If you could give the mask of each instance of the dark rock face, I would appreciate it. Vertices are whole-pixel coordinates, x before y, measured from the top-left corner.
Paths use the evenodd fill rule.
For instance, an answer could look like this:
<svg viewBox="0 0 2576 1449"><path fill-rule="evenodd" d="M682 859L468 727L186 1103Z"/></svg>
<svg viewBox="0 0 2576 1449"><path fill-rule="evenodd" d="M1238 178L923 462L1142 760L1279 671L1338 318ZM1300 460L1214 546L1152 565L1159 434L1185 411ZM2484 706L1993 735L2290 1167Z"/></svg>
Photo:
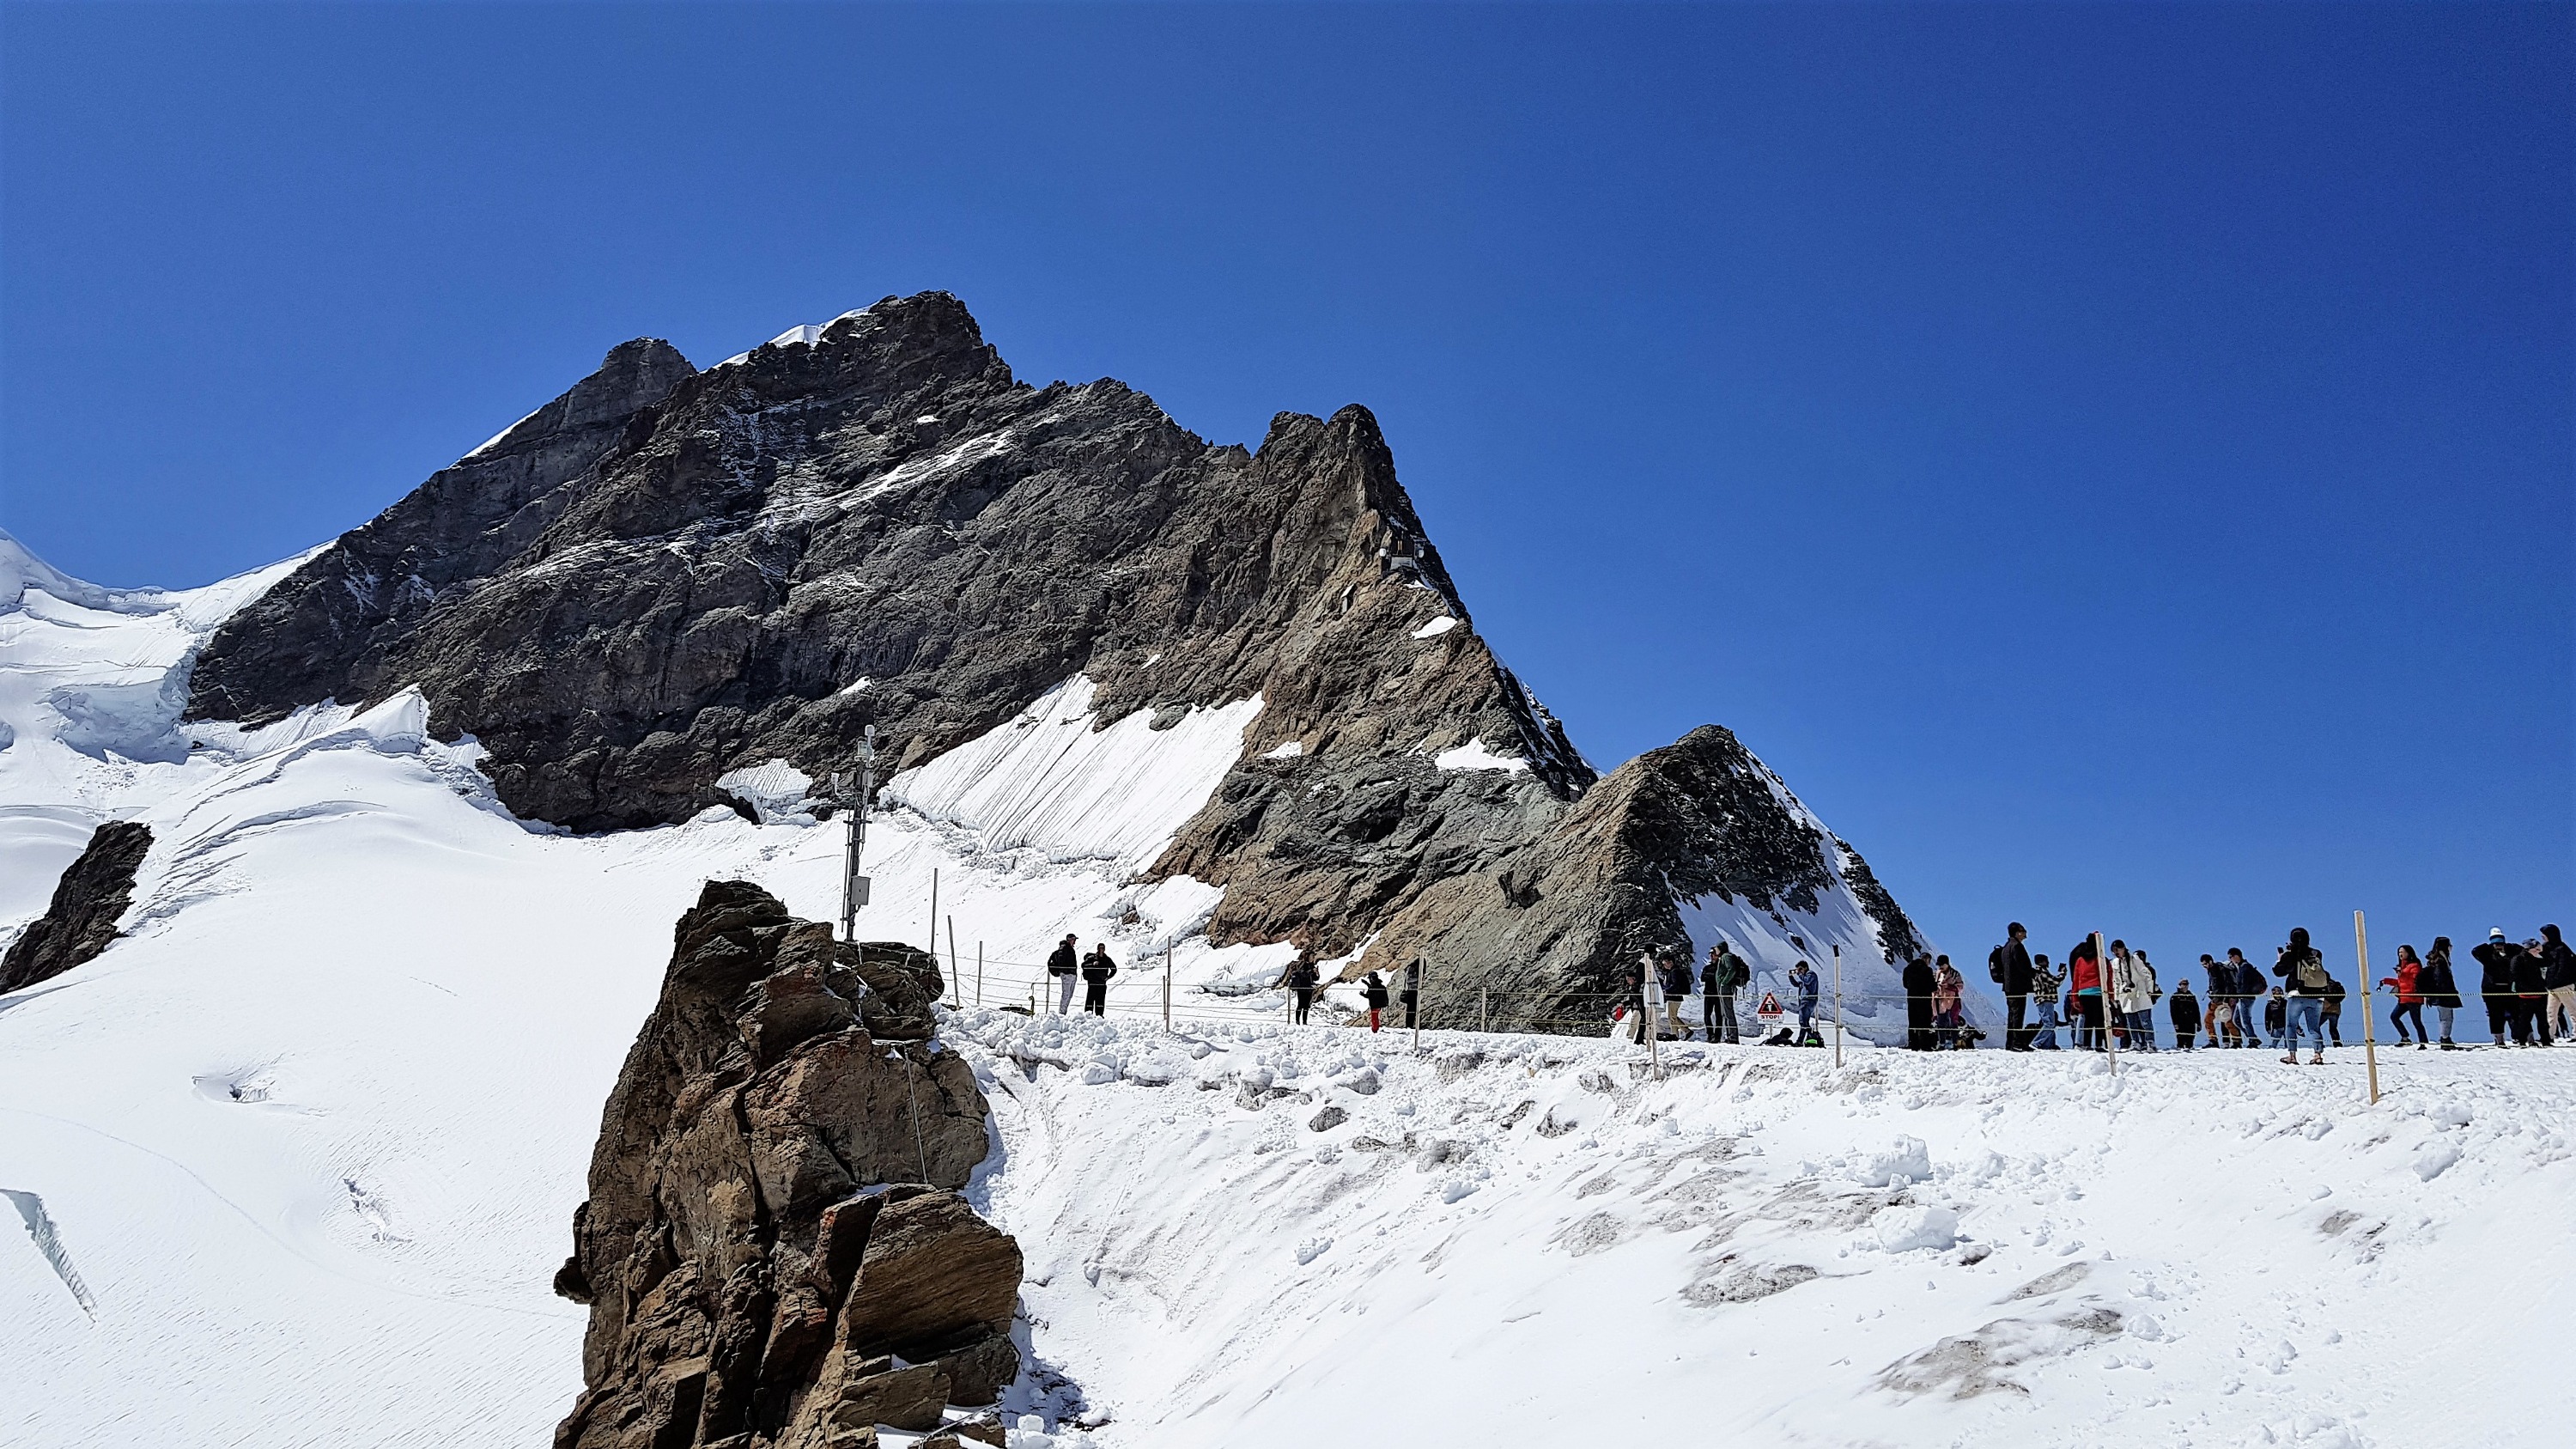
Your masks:
<svg viewBox="0 0 2576 1449"><path fill-rule="evenodd" d="M592 1308L584 1350L585 1391L556 1434L564 1449L659 1449L723 1443L747 1449L810 1449L867 1442L879 1424L919 1431L935 1427L948 1404L988 1404L1019 1371L1010 1333L1021 1270L1020 1249L955 1195L987 1153L986 1104L965 1061L928 1038L941 979L927 953L892 943L846 946L751 885L714 882L680 921L662 995L631 1051L609 1102L559 1292Z"/></svg>
<svg viewBox="0 0 2576 1449"><path fill-rule="evenodd" d="M0 960L0 992L11 991L58 976L100 955L117 937L116 925L128 905L138 869L152 841L150 828L138 822L111 822L97 828L87 846L60 878L45 914L27 927Z"/></svg>
<svg viewBox="0 0 2576 1449"><path fill-rule="evenodd" d="M311 562L219 631L194 666L190 716L265 719L330 696L352 705L418 684L441 734L474 733L502 799L519 813L586 831L671 822L728 799L713 782L728 769L782 757L817 779L845 764L868 723L901 770L999 726L1077 671L1093 680L1099 721L1262 697L1239 763L1148 874L1189 874L1227 889L1206 933L1217 944L1304 938L1329 957L1378 937L1363 967L1393 965L1429 949L1459 970L1430 991L1434 1021L1459 1021L1450 992L1481 972L1568 991L1601 989L1635 950L1683 935L1675 898L1710 888L1798 908L1860 863L1778 802L1730 735L1705 730L1602 781L1476 632L1366 410L1277 417L1258 451L1208 445L1116 381L1034 388L1016 380L954 297L931 292L836 319L813 344L761 347L742 362L695 373L662 343L627 343L595 376ZM1434 758L1471 744L1522 769L1440 769ZM1892 949L1914 936L1883 890L1869 907Z"/></svg>

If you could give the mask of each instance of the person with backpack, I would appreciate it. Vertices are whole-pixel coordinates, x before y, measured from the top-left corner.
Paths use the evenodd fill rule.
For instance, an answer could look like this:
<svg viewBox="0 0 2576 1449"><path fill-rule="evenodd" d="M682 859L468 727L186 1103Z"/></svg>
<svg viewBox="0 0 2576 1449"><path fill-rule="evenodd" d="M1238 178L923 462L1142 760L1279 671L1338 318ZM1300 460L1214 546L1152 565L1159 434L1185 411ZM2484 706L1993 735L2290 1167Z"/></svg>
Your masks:
<svg viewBox="0 0 2576 1449"><path fill-rule="evenodd" d="M1047 959L1046 969L1058 992L1055 1015L1063 1016L1071 1014L1074 993L1079 981L1076 936L1067 934Z"/></svg>
<svg viewBox="0 0 2576 1449"><path fill-rule="evenodd" d="M1093 950L1082 960L1080 970L1085 986L1084 1010L1096 1016L1104 1016L1108 984L1119 968L1106 950L1105 943L1096 942Z"/></svg>
<svg viewBox="0 0 2576 1449"><path fill-rule="evenodd" d="M1373 969L1365 974L1361 983L1365 1002L1369 1015L1369 1028L1373 1035L1381 1030L1383 1013L1389 1004L1389 990L1379 971Z"/></svg>
<svg viewBox="0 0 2576 1449"><path fill-rule="evenodd" d="M2422 1022L2422 964L2412 944L2400 944L2393 976L2379 978L2376 984L2393 989L2397 1001L2390 1014L2391 1025L2397 1036L2396 1045L2401 1047L2411 1040L2419 1050L2427 1049L2430 1040Z"/></svg>
<svg viewBox="0 0 2576 1449"><path fill-rule="evenodd" d="M1909 960L1901 971L1901 981L1906 997L1907 1021L1907 1049L1919 1052L1931 1050L1933 1045L1934 994L1936 978L1930 958L1918 956Z"/></svg>
<svg viewBox="0 0 2576 1449"><path fill-rule="evenodd" d="M2542 962L2544 988L2548 994L2541 1013L2544 1030L2554 1031L2559 1038L2576 1042L2576 949L2571 949L2563 940L2556 924L2542 926L2543 942L2539 949Z"/></svg>
<svg viewBox="0 0 2576 1449"><path fill-rule="evenodd" d="M1701 981L1705 1038L1711 1043L1741 1044L1736 1007L1737 994L1750 980L1750 971L1743 959L1732 951L1730 943L1722 939L1711 949L1701 972Z"/></svg>
<svg viewBox="0 0 2576 1449"><path fill-rule="evenodd" d="M2025 1050L2060 1050L2056 1032L2061 1024L2058 1008L2062 975L2051 970L2048 958L2043 954L2032 958L2031 992L2036 1024L2032 1028Z"/></svg>
<svg viewBox="0 0 2576 1449"><path fill-rule="evenodd" d="M1801 1046L1822 1046L1823 1041L1812 1025L1819 999L1819 979L1806 961L1800 958L1789 973L1789 983L1795 993L1795 1007L1799 1022L1797 1044Z"/></svg>
<svg viewBox="0 0 2576 1449"><path fill-rule="evenodd" d="M1320 971L1314 960L1313 950L1310 946L1301 948L1295 959L1287 966L1277 984L1288 989L1292 998L1292 1024L1307 1025L1312 1003L1320 984Z"/></svg>
<svg viewBox="0 0 2576 1449"><path fill-rule="evenodd" d="M2509 1031L2517 1045L2526 1040L2519 1016L2513 977L2515 959L2522 953L2505 937L2501 927L2491 928L2489 939L2470 953L2481 966L2480 992L2487 1014L2494 1045L2500 1048L2506 1045Z"/></svg>
<svg viewBox="0 0 2576 1449"><path fill-rule="evenodd" d="M2109 1044L2105 1016L2104 979L2100 960L2092 938L2087 936L2069 953L2067 975L2071 1019L2075 1024L2075 1043L2078 1050L2107 1051Z"/></svg>
<svg viewBox="0 0 2576 1449"><path fill-rule="evenodd" d="M2424 959L2423 968L2418 978L2425 1003L2434 1007L2440 1027L2439 1050L2457 1050L2453 1037L2454 1016L2462 1002L2451 966L2452 944L2448 936L2437 936Z"/></svg>
<svg viewBox="0 0 2576 1449"><path fill-rule="evenodd" d="M2306 928L2292 928L2288 943L2280 949L2273 973L2281 979L2287 999L2287 1052L2282 1061L2296 1065L2299 1043L2304 1039L2314 1043L2310 1065L2324 1064L2325 1037L2322 1025L2322 1004L2330 983L2321 954L2311 946Z"/></svg>
<svg viewBox="0 0 2576 1449"><path fill-rule="evenodd" d="M2032 1051L2031 1039L2035 1032L2025 1024L2033 986L2033 964L2025 944L2027 931L2020 922L2008 924L2007 941L1993 949L1988 964L1990 979L2002 989L2006 1003L2005 1051Z"/></svg>
<svg viewBox="0 0 2576 1449"><path fill-rule="evenodd" d="M2274 1048L2279 1046L2279 1029L2270 1027L2271 1008L2266 1003L2267 994L2277 995L2268 986L2259 967L2246 958L2240 948L2230 947L2228 953L2228 964L2234 971L2237 981L2237 1009L2241 1027L2242 1047L2258 1047L2267 1037Z"/></svg>
<svg viewBox="0 0 2576 1449"><path fill-rule="evenodd" d="M2178 981L2170 999L2169 1010L2178 1048L2182 1051L2192 1051L2202 1024L2202 1015L2199 1001L2192 991L2189 980L2185 978Z"/></svg>
<svg viewBox="0 0 2576 1449"><path fill-rule="evenodd" d="M2326 989L2322 999L2322 1020L2333 1046L2341 1047L2339 1024L2341 1015L2347 996L2347 989L2339 979L2329 974Z"/></svg>

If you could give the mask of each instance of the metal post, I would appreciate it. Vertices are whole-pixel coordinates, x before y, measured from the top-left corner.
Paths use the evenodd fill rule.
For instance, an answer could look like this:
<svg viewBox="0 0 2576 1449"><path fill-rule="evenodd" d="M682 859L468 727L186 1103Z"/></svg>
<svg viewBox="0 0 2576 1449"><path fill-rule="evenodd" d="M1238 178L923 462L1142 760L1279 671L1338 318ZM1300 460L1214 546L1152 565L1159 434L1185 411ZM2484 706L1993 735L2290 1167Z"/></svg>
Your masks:
<svg viewBox="0 0 2576 1449"><path fill-rule="evenodd" d="M947 920L949 967L949 978L953 992L962 1002L963 996L963 984L958 966L958 957L953 916ZM937 945L934 938L934 950Z"/></svg>
<svg viewBox="0 0 2576 1449"><path fill-rule="evenodd" d="M938 902L938 868L934 866L930 897L929 950L935 961L938 953L938 923L939 919Z"/></svg>
<svg viewBox="0 0 2576 1449"><path fill-rule="evenodd" d="M2367 1079L2370 1102L2375 1106L2380 1099L2375 1050L2375 1033L2372 1018L2371 987L2372 981L2363 911L2355 910L2354 915L2357 960L2359 964L2363 1005L2363 1022Z"/></svg>
<svg viewBox="0 0 2576 1449"><path fill-rule="evenodd" d="M1480 985L1479 992L1479 1033L1489 1032L1489 987Z"/></svg>
<svg viewBox="0 0 2576 1449"><path fill-rule="evenodd" d="M1649 959L1644 962L1641 980L1640 1003L1643 1008L1645 1034L1649 1048L1650 1075L1656 1080L1662 1080L1660 1061L1660 1026L1658 1018L1663 1015L1664 997L1659 960Z"/></svg>
<svg viewBox="0 0 2576 1449"><path fill-rule="evenodd" d="M1421 1021L1427 1001L1427 990L1430 971L1428 957L1416 958L1421 969L1415 983L1415 999L1413 1006L1412 1048L1418 1051L1420 1044Z"/></svg>
<svg viewBox="0 0 2576 1449"><path fill-rule="evenodd" d="M1163 1028L1168 1034L1171 1030L1171 1011L1173 987L1172 972L1172 944L1167 937L1166 954L1166 966L1163 983L1163 999L1162 1006Z"/></svg>
<svg viewBox="0 0 2576 1449"><path fill-rule="evenodd" d="M975 998L975 1006L980 1010L984 970L984 943L979 938L978 945L978 969L976 977Z"/></svg>
<svg viewBox="0 0 2576 1449"><path fill-rule="evenodd" d="M1834 1066L1839 1069L1843 1064L1842 1040L1843 1026L1841 1019L1842 1009L1840 974L1840 952L1838 943L1832 946L1834 1013Z"/></svg>
<svg viewBox="0 0 2576 1449"><path fill-rule="evenodd" d="M864 727L856 792L849 791L847 775L835 774L833 781L837 802L845 813L845 854L841 917L841 939L846 942L854 941L854 917L857 910L868 903L869 880L859 872L864 845L867 814L873 789L874 725Z"/></svg>
<svg viewBox="0 0 2576 1449"><path fill-rule="evenodd" d="M2110 1073L2115 1079L2118 1071L2119 1037L2110 1030L2115 1003L2114 988L2107 959L2104 954L2102 933L2092 932L2091 942L2095 955L2099 993L2100 1012L2103 1017L2102 1037L2104 1047L2109 1059Z"/></svg>

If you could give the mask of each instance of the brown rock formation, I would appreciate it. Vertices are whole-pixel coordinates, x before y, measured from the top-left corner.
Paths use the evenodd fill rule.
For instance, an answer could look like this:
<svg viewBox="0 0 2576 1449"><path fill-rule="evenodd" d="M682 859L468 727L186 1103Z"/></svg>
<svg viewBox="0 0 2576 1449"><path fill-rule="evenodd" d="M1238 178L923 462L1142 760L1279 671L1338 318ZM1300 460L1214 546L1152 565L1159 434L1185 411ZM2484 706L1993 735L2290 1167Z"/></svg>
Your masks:
<svg viewBox="0 0 2576 1449"><path fill-rule="evenodd" d="M986 1103L965 1061L930 1038L930 1007L942 984L929 956L899 943L838 944L823 924L792 920L778 900L745 883L712 883L680 922L661 997L629 1055L608 1105L559 1291L592 1307L584 1355L585 1391L556 1434L561 1449L851 1449L874 1441L876 1426L933 1429L949 1404L989 1404L1019 1370L1010 1332L1022 1262L1016 1242L978 1218L957 1193L987 1153Z"/></svg>

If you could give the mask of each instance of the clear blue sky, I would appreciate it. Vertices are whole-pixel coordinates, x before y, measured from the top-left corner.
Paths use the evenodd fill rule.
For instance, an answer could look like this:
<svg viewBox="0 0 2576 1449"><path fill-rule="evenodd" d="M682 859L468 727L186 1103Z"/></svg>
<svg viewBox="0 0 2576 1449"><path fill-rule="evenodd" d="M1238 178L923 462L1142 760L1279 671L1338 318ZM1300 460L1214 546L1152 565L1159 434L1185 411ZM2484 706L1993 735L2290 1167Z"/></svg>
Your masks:
<svg viewBox="0 0 2576 1449"><path fill-rule="evenodd" d="M64 568L104 582L194 584L290 553L357 523L638 335L667 336L701 364L889 293L952 289L1026 378L1124 378L1207 438L1257 442L1272 412L1370 404L1482 627L1604 768L1708 720L1730 724L1859 848L1943 945L1975 962L2016 916L2052 951L2097 925L2173 963L2309 925L2330 947L2365 906L2381 947L2576 918L2576 9L2566 6L1835 5L1766 7L194 7L10 6L0 17L0 522Z"/></svg>

